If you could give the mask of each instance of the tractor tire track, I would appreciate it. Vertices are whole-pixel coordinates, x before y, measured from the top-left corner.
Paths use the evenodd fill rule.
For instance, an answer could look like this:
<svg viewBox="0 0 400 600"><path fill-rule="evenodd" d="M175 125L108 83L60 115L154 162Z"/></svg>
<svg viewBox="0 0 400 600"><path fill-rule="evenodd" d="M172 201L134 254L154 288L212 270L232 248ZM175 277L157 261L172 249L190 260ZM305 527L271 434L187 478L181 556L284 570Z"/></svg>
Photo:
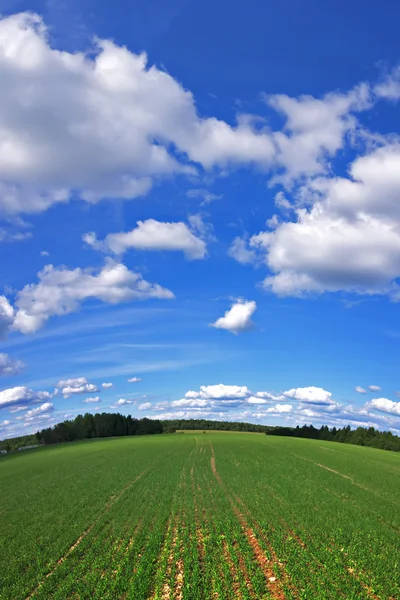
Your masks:
<svg viewBox="0 0 400 600"><path fill-rule="evenodd" d="M274 551L271 552L271 560L268 560L253 530L240 510L229 494L227 489L218 472L216 465L216 461L214 449L211 440L210 443L211 451L212 455L210 461L211 469L216 480L223 490L239 522L256 559L264 575L269 592L272 598L276 600L287 600L284 593L282 583L276 575L274 568L281 564L278 559Z"/></svg>

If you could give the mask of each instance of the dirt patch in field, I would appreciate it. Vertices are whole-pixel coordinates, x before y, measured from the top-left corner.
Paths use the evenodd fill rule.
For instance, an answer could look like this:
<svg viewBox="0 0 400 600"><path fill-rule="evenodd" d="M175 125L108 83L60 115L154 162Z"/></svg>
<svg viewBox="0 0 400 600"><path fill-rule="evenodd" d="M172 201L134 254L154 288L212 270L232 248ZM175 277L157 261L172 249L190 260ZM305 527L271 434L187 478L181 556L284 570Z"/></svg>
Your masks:
<svg viewBox="0 0 400 600"><path fill-rule="evenodd" d="M192 467L190 472L191 478L191 482L195 514L196 536L198 555L199 559L200 569L204 579L205 577L205 556L204 537L202 527L200 521L198 504L196 494L196 488L194 478L194 467ZM200 490L199 485L197 490Z"/></svg>
<svg viewBox="0 0 400 600"><path fill-rule="evenodd" d="M211 468L211 469L215 477L220 485L223 486L223 483L217 470L216 466L216 462L214 449L212 444L210 440L210 444L212 455L210 460Z"/></svg>
<svg viewBox="0 0 400 600"><path fill-rule="evenodd" d="M175 600L182 600L183 596L184 574L184 565L183 560L181 555L182 553L182 546L180 546L180 555L176 563L175 587L174 592L174 596Z"/></svg>
<svg viewBox="0 0 400 600"><path fill-rule="evenodd" d="M264 575L271 597L276 600L285 600L285 595L282 587L282 583L276 575L274 567L280 564L275 553L271 550L271 560L267 559L263 550L252 528L230 495L217 470L214 450L210 441L212 453L211 462L211 469L217 481L224 491L239 522L253 551L253 553ZM240 499L240 504L243 504Z"/></svg>
<svg viewBox="0 0 400 600"><path fill-rule="evenodd" d="M171 575L174 556L174 551L176 546L177 540L177 525L175 524L172 535L172 543L168 557L167 566L164 581L165 581L163 586L161 595L163 600L169 600L171 592L171 587L169 581Z"/></svg>
<svg viewBox="0 0 400 600"><path fill-rule="evenodd" d="M271 560L267 559L267 558L256 536L254 531L248 523L242 513L236 508L235 512L237 516L248 541L252 549L257 562L262 570L268 586L269 591L272 597L277 600L285 600L285 596L283 591L281 582L276 575L273 567L279 562L275 554Z"/></svg>

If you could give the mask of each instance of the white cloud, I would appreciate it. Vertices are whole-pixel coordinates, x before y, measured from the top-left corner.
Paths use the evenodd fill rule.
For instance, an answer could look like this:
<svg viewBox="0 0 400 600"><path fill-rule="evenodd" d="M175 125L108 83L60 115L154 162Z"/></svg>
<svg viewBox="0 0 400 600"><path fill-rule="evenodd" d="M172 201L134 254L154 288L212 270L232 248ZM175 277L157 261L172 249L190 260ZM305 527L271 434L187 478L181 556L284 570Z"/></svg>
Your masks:
<svg viewBox="0 0 400 600"><path fill-rule="evenodd" d="M278 415L291 413L293 409L293 406L289 404L276 404L275 406L267 408L265 412L267 413L265 414L274 414Z"/></svg>
<svg viewBox="0 0 400 600"><path fill-rule="evenodd" d="M99 396L95 396L93 397L89 397L83 400L82 402L85 403L100 403L102 401Z"/></svg>
<svg viewBox="0 0 400 600"><path fill-rule="evenodd" d="M184 398L167 403L158 403L155 409L165 409L169 407L174 408L184 408L188 411L196 411L196 415L203 409L218 409L225 411L244 403L247 397L251 396L251 391L245 386L219 384L214 385L201 386L199 391L191 390L187 391Z"/></svg>
<svg viewBox="0 0 400 600"><path fill-rule="evenodd" d="M290 390L283 392L283 395L289 398L297 400L302 403L308 404L323 405L327 405L332 404L333 401L331 401L332 393L321 388L313 386L298 388L294 388Z"/></svg>
<svg viewBox="0 0 400 600"><path fill-rule="evenodd" d="M143 279L140 274L129 271L126 266L107 259L105 264L98 274L93 273L93 269L82 269L78 268L70 270L65 267L56 268L51 265L46 266L42 271L38 273L39 283L25 286L17 295L15 312L4 297L0 297L0 324L2 320L1 315L2 307L4 316L3 322L9 326L23 333L32 333L42 327L46 320L55 315L65 315L78 309L81 303L90 298L95 298L107 303L114 304L135 300L141 300L149 298L174 298L172 292L156 284L152 284Z"/></svg>
<svg viewBox="0 0 400 600"><path fill-rule="evenodd" d="M344 291L368 294L399 293L395 281L400 275L400 232L398 227L400 187L400 144L393 142L356 159L350 167L349 177L320 177L308 181L298 192L297 220L284 222L273 231L266 231L252 237L249 244L264 253L266 264L272 273L264 282L265 287L280 295L301 295L308 292Z"/></svg>
<svg viewBox="0 0 400 600"><path fill-rule="evenodd" d="M120 399L116 402L116 406L129 405L133 404L135 402L129 399Z"/></svg>
<svg viewBox="0 0 400 600"><path fill-rule="evenodd" d="M360 386L356 386L355 389L355 391L359 393L364 394L366 393L366 390Z"/></svg>
<svg viewBox="0 0 400 600"><path fill-rule="evenodd" d="M22 13L0 19L0 76L5 85L0 100L0 208L8 214L41 212L54 204L68 202L73 193L86 202L96 202L104 198L131 199L148 193L156 179L177 174L196 174L195 162L208 169L250 164L284 171L284 183L303 175L314 175L326 169L328 160L343 146L346 135L356 130L357 122L352 114L370 107L370 90L364 83L345 94L331 93L320 99L304 96L297 99L282 95L269 96L266 101L286 118L283 131L272 132L260 117L240 113L234 126L214 117L203 118L198 115L192 94L165 71L148 65L146 54L136 54L110 41L97 39L95 46L84 53L60 51L50 46L45 25L38 15ZM216 195L201 189L187 191L190 197L203 197L205 203L215 199ZM374 91L388 98L387 85Z"/></svg>
<svg viewBox="0 0 400 600"><path fill-rule="evenodd" d="M40 254L40 256L45 257L49 256L49 252L47 251L41 251Z"/></svg>
<svg viewBox="0 0 400 600"><path fill-rule="evenodd" d="M398 416L400 416L400 402L395 402L385 398L379 398L377 399L373 399L369 402L365 405L378 411Z"/></svg>
<svg viewBox="0 0 400 600"><path fill-rule="evenodd" d="M187 191L187 196L190 198L202 198L201 205L206 205L214 201L223 198L222 194L220 195L211 192L206 189L191 189Z"/></svg>
<svg viewBox="0 0 400 600"><path fill-rule="evenodd" d="M369 385L368 388L369 390L374 392L375 391L380 391L381 389L381 387L377 385Z"/></svg>
<svg viewBox="0 0 400 600"><path fill-rule="evenodd" d="M43 400L51 398L51 394L45 391L36 392L24 386L19 386L11 388L0 391L0 408L7 408L11 406L25 404L29 404L39 402Z"/></svg>
<svg viewBox="0 0 400 600"><path fill-rule="evenodd" d="M10 376L18 374L23 370L25 366L23 362L12 358L6 353L0 353L0 376Z"/></svg>
<svg viewBox="0 0 400 600"><path fill-rule="evenodd" d="M257 405L270 404L273 402L277 402L286 401L287 397L284 395L275 395L268 392L263 391L261 392L257 392L253 395L249 396L246 401L249 404Z"/></svg>
<svg viewBox="0 0 400 600"><path fill-rule="evenodd" d="M176 400L171 402L170 406L175 408L175 407L198 408L203 408L208 406L210 401L207 399L198 399L182 398L184 399Z"/></svg>
<svg viewBox="0 0 400 600"><path fill-rule="evenodd" d="M110 251L116 254L122 254L131 248L139 250L156 251L182 251L188 260L203 259L206 255L206 243L194 234L192 230L183 222L160 222L153 219L148 219L145 221L137 221L137 227L128 232L108 234L103 241L97 241L95 234L91 233L83 235L84 241L95 248Z"/></svg>
<svg viewBox="0 0 400 600"><path fill-rule="evenodd" d="M257 260L257 254L252 250L248 249L246 240L238 235L233 241L228 251L228 255L234 259L238 262L242 264L254 264Z"/></svg>
<svg viewBox="0 0 400 600"><path fill-rule="evenodd" d="M85 377L79 377L59 381L56 386L56 394L58 391L65 397L63 398L67 398L72 395L84 393L94 393L99 391L99 389L96 385L89 383Z"/></svg>
<svg viewBox="0 0 400 600"><path fill-rule="evenodd" d="M14 310L8 300L5 296L0 295L0 339L4 337L8 332L13 323L14 319Z"/></svg>
<svg viewBox="0 0 400 600"><path fill-rule="evenodd" d="M132 377L127 380L129 384L130 383L138 383L143 380L142 379L138 377Z"/></svg>
<svg viewBox="0 0 400 600"><path fill-rule="evenodd" d="M95 47L85 53L61 51L51 48L44 23L38 15L23 13L3 18L0 22L0 76L4 84L0 102L1 159L0 164L0 204L3 211L13 214L20 212L39 212L58 202L68 202L73 189L87 202L95 202L103 198L132 198L148 193L154 179L176 173L195 173L194 168L187 165L187 160L199 163L206 168L248 163L268 165L274 160L275 146L268 130L256 126L252 119L242 115L234 127L215 118L200 118L196 111L193 96L166 72L154 66L148 67L146 54L138 55L109 41L97 39ZM170 151L171 145L177 149L182 162Z"/></svg>
<svg viewBox="0 0 400 600"><path fill-rule="evenodd" d="M265 399L271 401L281 401L286 400L286 396L285 396L281 394L279 395L273 394L267 391L260 391L255 393L255 397Z"/></svg>
<svg viewBox="0 0 400 600"><path fill-rule="evenodd" d="M364 110L370 107L370 94L368 86L362 84L346 94L330 93L320 100L310 96L302 96L298 99L283 95L277 95L266 97L267 102L274 108L285 115L287 120L283 131L274 133L274 140L278 148L277 162L285 168L285 175L279 179L286 183L305 174L310 175L315 175L325 170L327 166L327 160L336 154L344 144L346 134L356 128L357 121L350 113Z"/></svg>
<svg viewBox="0 0 400 600"><path fill-rule="evenodd" d="M47 402L36 408L30 410L26 412L25 418L28 420L39 415L53 411L54 407L55 406L51 403Z"/></svg>
<svg viewBox="0 0 400 600"><path fill-rule="evenodd" d="M252 404L259 405L267 404L271 401L265 399L265 398L255 396L251 396L246 399L248 404Z"/></svg>
<svg viewBox="0 0 400 600"><path fill-rule="evenodd" d="M108 389L112 387L113 387L113 383L108 383L106 382L101 384L104 389Z"/></svg>
<svg viewBox="0 0 400 600"><path fill-rule="evenodd" d="M236 399L245 398L251 393L246 386L228 385L222 384L201 386L199 391L189 391L185 394L185 398L192 399L211 399L215 400L230 399Z"/></svg>
<svg viewBox="0 0 400 600"><path fill-rule="evenodd" d="M2 228L4 229L0 229L0 242L4 242L9 243L14 242L25 241L33 237L31 232L26 232L12 231Z"/></svg>
<svg viewBox="0 0 400 600"><path fill-rule="evenodd" d="M138 405L138 410L140 411L147 410L151 409L152 405L150 402L146 402Z"/></svg>
<svg viewBox="0 0 400 600"><path fill-rule="evenodd" d="M192 390L187 391L184 398L170 402L158 403L155 408L157 410L167 410L168 408L181 409L185 409L187 414L191 413L197 416L205 410L212 411L215 415L217 410L225 419L233 417L230 409L239 407L254 406L261 406L269 404L280 403L266 409L262 408L264 416L274 414L276 415L291 412L292 406L287 403L287 396L282 394L278 395L265 391L261 391L254 393L246 386L217 384L215 385L201 386L198 391ZM303 397L301 393L299 390L299 395ZM286 404L279 404L284 401ZM278 406L284 408L276 408Z"/></svg>
<svg viewBox="0 0 400 600"><path fill-rule="evenodd" d="M383 98L390 100L396 100L400 99L400 66L397 66L388 74L386 78L374 87L374 91L377 96Z"/></svg>
<svg viewBox="0 0 400 600"><path fill-rule="evenodd" d="M257 307L256 302L254 301L238 300L230 309L226 311L224 316L217 319L217 321L211 325L213 327L226 330L236 334L252 329L254 325L251 318Z"/></svg>
<svg viewBox="0 0 400 600"><path fill-rule="evenodd" d="M9 408L9 410L10 413L15 413L24 411L28 409L29 407L26 405L15 405Z"/></svg>

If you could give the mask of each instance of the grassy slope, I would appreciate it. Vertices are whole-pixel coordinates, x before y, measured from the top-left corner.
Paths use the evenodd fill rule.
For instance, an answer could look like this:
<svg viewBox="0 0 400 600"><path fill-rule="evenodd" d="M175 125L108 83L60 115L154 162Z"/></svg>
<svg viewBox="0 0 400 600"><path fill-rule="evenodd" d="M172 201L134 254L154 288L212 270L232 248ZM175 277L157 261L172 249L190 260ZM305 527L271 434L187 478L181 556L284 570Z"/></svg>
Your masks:
<svg viewBox="0 0 400 600"><path fill-rule="evenodd" d="M167 599L300 598L345 599L400 597L398 577L400 518L400 455L377 450L310 440L212 432L179 435L115 439L68 444L0 458L0 600L35 598Z"/></svg>

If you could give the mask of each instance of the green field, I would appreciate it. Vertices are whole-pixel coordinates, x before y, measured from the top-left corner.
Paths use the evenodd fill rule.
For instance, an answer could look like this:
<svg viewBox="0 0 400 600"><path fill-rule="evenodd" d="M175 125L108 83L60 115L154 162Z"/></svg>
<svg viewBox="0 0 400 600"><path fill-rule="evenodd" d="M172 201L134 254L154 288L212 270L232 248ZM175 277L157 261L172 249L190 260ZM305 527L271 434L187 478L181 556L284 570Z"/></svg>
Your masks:
<svg viewBox="0 0 400 600"><path fill-rule="evenodd" d="M172 435L121 438L71 443L0 458L0 600L55 599L117 599L152 600L174 598L183 600L284 598L321 599L400 599L400 455L362 447L316 441L258 435L196 432Z"/></svg>

